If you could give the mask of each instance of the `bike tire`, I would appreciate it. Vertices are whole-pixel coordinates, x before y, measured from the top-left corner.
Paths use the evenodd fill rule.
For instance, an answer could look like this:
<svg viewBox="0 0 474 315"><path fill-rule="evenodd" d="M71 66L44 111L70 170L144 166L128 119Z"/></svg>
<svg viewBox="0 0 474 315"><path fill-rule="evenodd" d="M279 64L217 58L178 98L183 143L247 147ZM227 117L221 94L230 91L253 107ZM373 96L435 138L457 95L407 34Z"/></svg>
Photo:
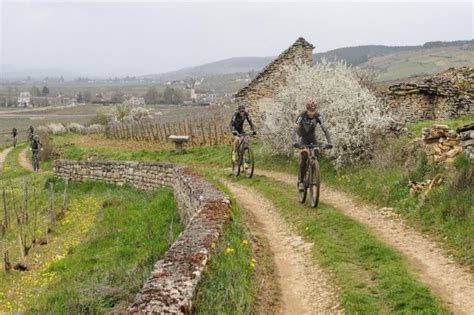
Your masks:
<svg viewBox="0 0 474 315"><path fill-rule="evenodd" d="M309 166L308 164L307 170L304 177L303 182L305 187L303 191L301 191L300 192L299 187L297 187L299 194L299 202L301 203L305 203L307 195L308 188L308 184ZM298 186L298 184L296 185Z"/></svg>
<svg viewBox="0 0 474 315"><path fill-rule="evenodd" d="M315 208L317 207L319 203L320 191L320 173L319 164L317 160L316 160L311 163L310 172L310 183L309 187L310 197L310 206L311 208Z"/></svg>
<svg viewBox="0 0 474 315"><path fill-rule="evenodd" d="M254 157L253 152L251 148L248 147L244 149L243 154L242 161L243 159L244 165L243 170L247 178L251 178L253 176L254 170Z"/></svg>
<svg viewBox="0 0 474 315"><path fill-rule="evenodd" d="M232 171L233 175L238 176L239 176L240 172L240 168L241 162L240 155L237 160L238 161L234 161L232 158L232 149L231 151L231 155Z"/></svg>

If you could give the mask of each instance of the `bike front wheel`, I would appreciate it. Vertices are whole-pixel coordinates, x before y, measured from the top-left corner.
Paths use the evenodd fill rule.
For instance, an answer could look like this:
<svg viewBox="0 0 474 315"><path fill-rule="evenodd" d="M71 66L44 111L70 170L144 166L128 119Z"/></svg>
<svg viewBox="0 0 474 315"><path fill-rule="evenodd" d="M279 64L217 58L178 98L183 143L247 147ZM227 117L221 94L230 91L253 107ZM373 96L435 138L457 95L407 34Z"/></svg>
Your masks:
<svg viewBox="0 0 474 315"><path fill-rule="evenodd" d="M309 183L309 173L308 166L307 168L304 179L303 178L304 189L301 191L298 186L299 196L299 202L301 203L305 203L306 200ZM299 183L298 184L299 186Z"/></svg>
<svg viewBox="0 0 474 315"><path fill-rule="evenodd" d="M251 178L253 176L254 170L254 158L253 151L250 149L252 148L245 148L243 152L243 170L247 178Z"/></svg>
<svg viewBox="0 0 474 315"><path fill-rule="evenodd" d="M237 158L237 160L234 160L233 157L233 150L231 151L231 155L232 171L233 175L238 176L239 176L240 172L240 157Z"/></svg>
<svg viewBox="0 0 474 315"><path fill-rule="evenodd" d="M311 166L309 170L309 176L310 180L309 184L310 202L310 207L314 208L318 206L319 202L320 190L320 173L319 164L317 160L316 160L311 163Z"/></svg>

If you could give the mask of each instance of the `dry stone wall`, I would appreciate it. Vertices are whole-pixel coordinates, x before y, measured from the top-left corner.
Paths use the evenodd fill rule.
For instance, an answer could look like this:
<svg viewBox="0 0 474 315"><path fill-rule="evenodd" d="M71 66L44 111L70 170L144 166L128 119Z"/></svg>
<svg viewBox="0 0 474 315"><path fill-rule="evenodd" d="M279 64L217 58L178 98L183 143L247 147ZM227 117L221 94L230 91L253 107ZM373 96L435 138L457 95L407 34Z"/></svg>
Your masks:
<svg viewBox="0 0 474 315"><path fill-rule="evenodd" d="M426 79L400 83L389 86L387 92L383 93L382 97L387 103L396 117L403 121L414 122L422 120L454 118L467 115L474 114L474 69L469 67L465 67L457 69L450 69L444 72L436 74Z"/></svg>
<svg viewBox="0 0 474 315"><path fill-rule="evenodd" d="M459 138L461 142L461 145L466 155L473 161L474 161L474 123L464 125L456 129L459 134Z"/></svg>
<svg viewBox="0 0 474 315"><path fill-rule="evenodd" d="M152 273L127 311L120 314L184 314L192 312L192 302L197 286L210 255L212 243L216 242L222 233L224 225L230 218L230 202L224 194L193 171L189 166L147 162L115 161L92 161L94 162L57 160L54 166L56 175L77 181L98 180L121 185L128 184L141 190L151 190L164 186L173 187L180 216L186 227L177 240L155 265Z"/></svg>
<svg viewBox="0 0 474 315"><path fill-rule="evenodd" d="M292 45L269 64L246 86L237 92L235 96L236 101L247 105L257 127L261 127L262 117L262 107L269 103L273 98L280 87L286 83L286 74L285 67L289 66L293 66L299 62L313 64L313 57L312 53L314 46L301 37Z"/></svg>

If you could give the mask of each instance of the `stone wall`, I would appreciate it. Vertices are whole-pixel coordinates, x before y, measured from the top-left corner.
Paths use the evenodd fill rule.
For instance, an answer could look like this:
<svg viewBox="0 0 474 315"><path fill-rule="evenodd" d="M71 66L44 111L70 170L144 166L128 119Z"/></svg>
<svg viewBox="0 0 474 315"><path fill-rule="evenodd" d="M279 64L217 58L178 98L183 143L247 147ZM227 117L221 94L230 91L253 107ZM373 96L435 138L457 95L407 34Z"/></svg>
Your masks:
<svg viewBox="0 0 474 315"><path fill-rule="evenodd" d="M469 67L465 67L457 69L451 69L424 79L417 79L392 85L388 87L388 91L382 93L382 97L390 107L394 115L399 119L403 121L414 122L422 120L454 118L471 114L474 114L474 69Z"/></svg>
<svg viewBox="0 0 474 315"><path fill-rule="evenodd" d="M183 314L192 312L192 302L197 286L210 255L212 243L217 242L223 231L224 224L230 219L230 202L224 194L193 171L189 166L147 162L115 161L95 161L91 162L56 160L54 166L55 175L68 178L75 181L98 180L121 185L128 184L141 190L152 190L162 186L168 186L173 188L180 216L186 227L177 240L155 265L151 275L127 310L127 314L163 314Z"/></svg>
<svg viewBox="0 0 474 315"><path fill-rule="evenodd" d="M314 46L301 37L292 45L269 64L246 86L237 92L235 96L236 101L247 105L257 127L261 127L263 107L268 105L271 101L280 87L286 83L286 76L285 67L294 65L299 62L308 63L313 64L313 57L312 53Z"/></svg>
<svg viewBox="0 0 474 315"><path fill-rule="evenodd" d="M459 138L461 142L461 145L466 155L473 161L474 161L474 121L473 123L467 124L456 129L459 134Z"/></svg>

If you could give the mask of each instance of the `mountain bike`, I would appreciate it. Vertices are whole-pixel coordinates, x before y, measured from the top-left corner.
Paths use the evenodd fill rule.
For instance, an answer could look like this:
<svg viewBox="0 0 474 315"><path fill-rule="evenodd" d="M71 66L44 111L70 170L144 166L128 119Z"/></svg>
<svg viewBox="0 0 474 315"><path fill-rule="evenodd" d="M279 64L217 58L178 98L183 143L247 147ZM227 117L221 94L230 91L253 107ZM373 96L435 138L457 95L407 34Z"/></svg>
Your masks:
<svg viewBox="0 0 474 315"><path fill-rule="evenodd" d="M302 149L307 149L309 154L307 161L306 172L303 180L304 188L301 192L298 188L299 194L299 203L305 203L307 196L309 191L310 207L314 208L318 206L320 193L320 169L319 164L320 150L325 146L309 144L311 145L304 145Z"/></svg>
<svg viewBox="0 0 474 315"><path fill-rule="evenodd" d="M249 139L252 134L246 133L237 135L242 138L241 139L239 146L237 149L238 156L235 162L231 157L232 165L232 171L235 176L239 176L241 170L247 178L251 178L253 176L254 168L254 157L252 149L250 147Z"/></svg>

